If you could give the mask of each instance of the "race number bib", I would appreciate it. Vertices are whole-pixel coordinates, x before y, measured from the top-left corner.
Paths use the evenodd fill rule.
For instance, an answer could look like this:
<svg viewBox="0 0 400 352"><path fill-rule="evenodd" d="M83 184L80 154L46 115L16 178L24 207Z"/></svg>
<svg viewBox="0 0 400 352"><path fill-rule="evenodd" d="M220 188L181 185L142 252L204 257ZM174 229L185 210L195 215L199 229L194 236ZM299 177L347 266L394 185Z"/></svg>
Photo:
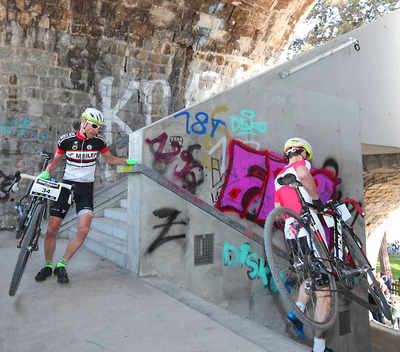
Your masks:
<svg viewBox="0 0 400 352"><path fill-rule="evenodd" d="M50 181L48 180L37 178L33 184L32 187L30 194L34 196L36 196L49 199L55 201L57 201L61 191L61 185L55 182Z"/></svg>

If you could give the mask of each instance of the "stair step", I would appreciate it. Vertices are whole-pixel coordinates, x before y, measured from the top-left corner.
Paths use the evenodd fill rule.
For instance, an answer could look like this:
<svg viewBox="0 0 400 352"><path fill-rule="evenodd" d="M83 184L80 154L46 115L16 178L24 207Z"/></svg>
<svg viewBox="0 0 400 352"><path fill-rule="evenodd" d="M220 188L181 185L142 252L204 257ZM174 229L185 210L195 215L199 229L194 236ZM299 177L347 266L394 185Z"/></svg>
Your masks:
<svg viewBox="0 0 400 352"><path fill-rule="evenodd" d="M121 199L120 202L121 207L123 208L127 208L128 206L128 200L126 199Z"/></svg>
<svg viewBox="0 0 400 352"><path fill-rule="evenodd" d="M90 230L88 235L84 243L84 247L94 252L104 258L122 267L126 267L126 241L117 238L103 233L95 230ZM75 234L77 229L72 227L69 232L69 238L72 238Z"/></svg>
<svg viewBox="0 0 400 352"><path fill-rule="evenodd" d="M104 211L104 217L113 219L118 220L124 223L126 223L127 217L127 209L125 208L106 208Z"/></svg>
<svg viewBox="0 0 400 352"><path fill-rule="evenodd" d="M91 228L122 240L126 240L126 223L121 222L121 221L110 218L99 217L99 218L94 217L92 221Z"/></svg>

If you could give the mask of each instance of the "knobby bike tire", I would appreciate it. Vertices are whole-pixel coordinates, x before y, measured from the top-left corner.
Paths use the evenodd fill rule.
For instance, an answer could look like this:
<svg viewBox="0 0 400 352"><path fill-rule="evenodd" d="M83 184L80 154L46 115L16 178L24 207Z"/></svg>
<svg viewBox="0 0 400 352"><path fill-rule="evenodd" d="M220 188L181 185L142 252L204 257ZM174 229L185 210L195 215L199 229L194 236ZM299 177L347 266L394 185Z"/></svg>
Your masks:
<svg viewBox="0 0 400 352"><path fill-rule="evenodd" d="M314 287L310 294L310 299L304 313L296 306L297 296L301 284L308 278L311 277L311 264L306 264L307 260L302 260L300 255L294 254L285 238L284 227L284 222L287 217L293 217L302 227L307 227L297 213L288 208L280 207L274 209L269 215L266 221L264 229L264 236L266 256L271 272L273 278L280 293L288 308L306 325L314 330L321 331L328 330L335 322L338 312L338 302L335 278L331 275L327 274L327 278L328 282L322 287ZM331 266L328 253L325 246L313 231L310 228L309 232L315 254L312 262L316 260L324 265L327 271L331 272ZM329 297L328 310L326 315L323 319L315 317L317 295L322 295ZM303 264L297 264L303 262Z"/></svg>
<svg viewBox="0 0 400 352"><path fill-rule="evenodd" d="M392 320L392 316L390 308L377 280L374 274L371 266L369 262L356 240L355 234L353 234L351 229L345 229L343 232L343 238L347 246L351 252L352 260L355 266L359 268L367 268L367 272L360 275L357 279L358 287L364 287L366 291L370 293L376 303L378 307L384 315L388 320ZM368 297L364 300L368 303ZM371 284L368 280L368 277L371 281Z"/></svg>
<svg viewBox="0 0 400 352"><path fill-rule="evenodd" d="M40 202L37 206L30 220L26 230L24 238L22 242L19 255L16 263L11 282L9 290L9 295L14 296L17 290L26 266L28 260L31 253L30 247L34 238L37 228L41 219L42 214L44 210L45 204Z"/></svg>

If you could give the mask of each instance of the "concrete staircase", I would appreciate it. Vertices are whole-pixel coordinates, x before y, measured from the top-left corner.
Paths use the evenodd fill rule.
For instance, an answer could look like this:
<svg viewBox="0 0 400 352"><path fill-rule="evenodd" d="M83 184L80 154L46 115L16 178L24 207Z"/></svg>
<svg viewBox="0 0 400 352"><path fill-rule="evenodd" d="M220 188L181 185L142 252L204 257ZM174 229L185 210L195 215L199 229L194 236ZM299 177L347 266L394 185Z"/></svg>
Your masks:
<svg viewBox="0 0 400 352"><path fill-rule="evenodd" d="M86 248L122 267L126 267L126 228L127 206L127 199L121 199L112 207L104 208L102 217L96 216L93 219L90 231L84 243ZM69 228L68 237L71 238L75 235L78 227L74 226Z"/></svg>
<svg viewBox="0 0 400 352"><path fill-rule="evenodd" d="M101 256L122 267L126 268L126 238L127 198L127 176L102 189L94 192L94 216L89 234L83 245L85 247ZM65 219L59 232L58 237L71 238L74 236L77 230L77 218L74 205ZM43 224L42 231L46 231L47 225Z"/></svg>

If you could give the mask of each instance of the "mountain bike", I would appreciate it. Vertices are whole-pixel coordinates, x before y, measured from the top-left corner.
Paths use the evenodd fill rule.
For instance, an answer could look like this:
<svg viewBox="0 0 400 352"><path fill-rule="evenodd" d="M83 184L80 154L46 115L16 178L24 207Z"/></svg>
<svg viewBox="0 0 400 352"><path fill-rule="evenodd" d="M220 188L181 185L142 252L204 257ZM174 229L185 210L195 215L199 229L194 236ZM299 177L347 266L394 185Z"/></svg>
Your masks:
<svg viewBox="0 0 400 352"><path fill-rule="evenodd" d="M13 177L7 189L3 188L3 192L7 194L11 191L18 192L18 184L21 179L28 179L33 181L28 189L27 193L22 199L24 204L17 221L20 235L17 246L20 250L13 274L9 290L9 295L14 296L17 290L25 269L28 260L33 251L37 251L39 247L39 239L41 232L41 227L42 221L46 212L48 200L56 201L60 194L62 187L67 188L70 192L68 203L71 204L73 197L73 189L71 185L51 180L47 180L26 174L21 174L18 170ZM44 171L52 157L51 154L43 152L40 154L46 158L43 167ZM29 202L25 199L30 199Z"/></svg>
<svg viewBox="0 0 400 352"><path fill-rule="evenodd" d="M387 302L364 251L360 240L346 221L352 217L346 205L352 204L361 216L366 216L358 202L352 199L345 199L341 201L329 201L322 214L323 220L323 227L333 232L333 248L329 251L323 238L324 234L316 220L318 214L309 209L316 209L313 205L305 202L300 190L301 184L292 173L278 179L278 183L289 186L295 189L298 195L302 206L302 210L300 215L290 209L283 207L275 208L267 218L264 230L265 251L272 275L287 306L297 317L302 322L314 330L323 331L328 330L335 322L338 311L338 292L344 294L372 312L381 311L387 319L391 320L392 316ZM296 303L300 289L305 291L309 297L309 301L304 312L297 307ZM318 300L320 296L325 296L326 311L322 318L316 309ZM369 303L368 294L374 299L376 305Z"/></svg>

